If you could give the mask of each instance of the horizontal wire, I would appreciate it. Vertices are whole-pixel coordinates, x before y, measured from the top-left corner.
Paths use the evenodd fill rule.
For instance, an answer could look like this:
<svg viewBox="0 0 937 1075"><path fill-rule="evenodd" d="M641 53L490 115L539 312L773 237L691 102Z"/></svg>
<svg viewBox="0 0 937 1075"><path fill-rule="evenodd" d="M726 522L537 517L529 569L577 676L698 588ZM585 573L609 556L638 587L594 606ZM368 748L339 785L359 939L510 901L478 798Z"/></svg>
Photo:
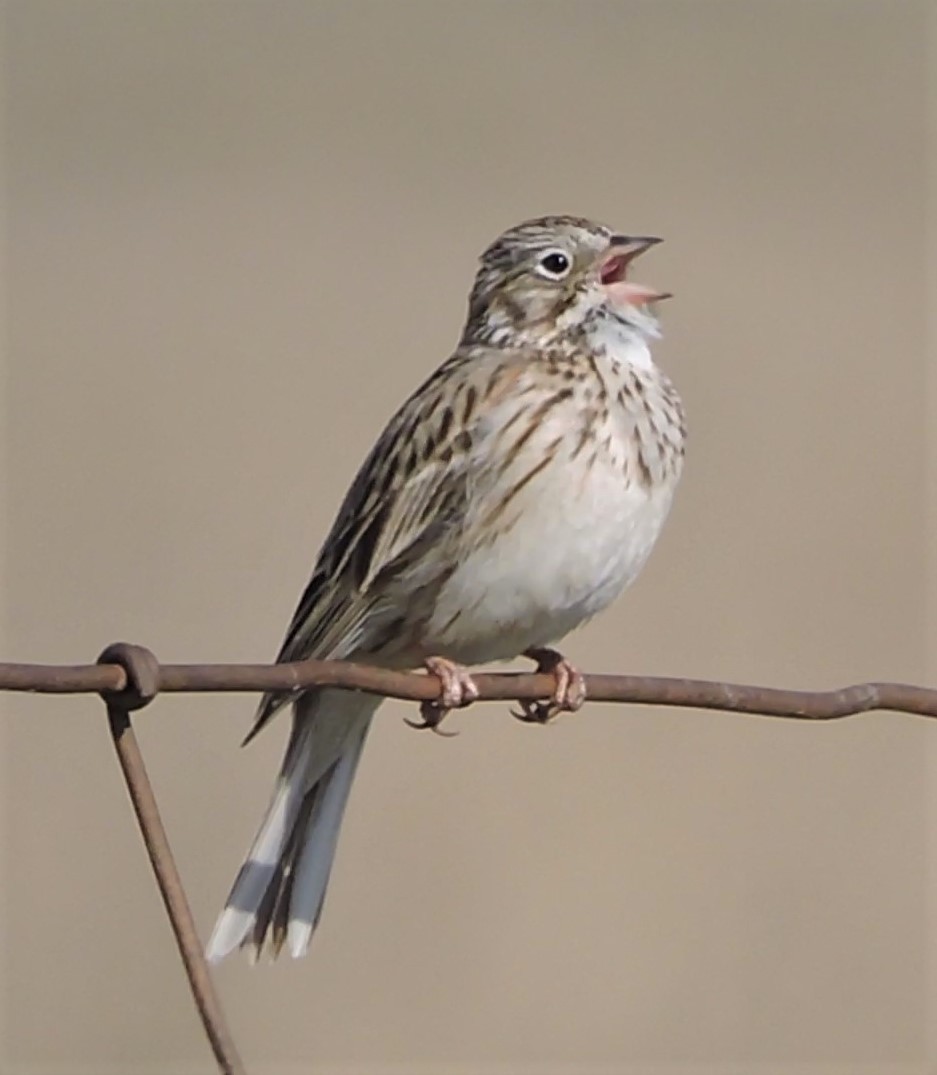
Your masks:
<svg viewBox="0 0 937 1075"><path fill-rule="evenodd" d="M596 674L585 674L587 696L591 701L695 708L808 720L831 720L876 710L887 710L937 718L937 690L921 686L890 682L870 682L821 691L797 690L684 678ZM397 671L352 662L311 660L278 664L158 664L154 658L156 690L162 693L295 691L312 687L330 687L357 690L376 695L419 702L439 699L441 687L435 674ZM128 688L128 676L121 665L109 663L86 665L51 665L0 663L0 690L55 694L118 693ZM478 689L478 701L541 700L550 698L556 684L552 675L541 673L478 673L472 677Z"/></svg>

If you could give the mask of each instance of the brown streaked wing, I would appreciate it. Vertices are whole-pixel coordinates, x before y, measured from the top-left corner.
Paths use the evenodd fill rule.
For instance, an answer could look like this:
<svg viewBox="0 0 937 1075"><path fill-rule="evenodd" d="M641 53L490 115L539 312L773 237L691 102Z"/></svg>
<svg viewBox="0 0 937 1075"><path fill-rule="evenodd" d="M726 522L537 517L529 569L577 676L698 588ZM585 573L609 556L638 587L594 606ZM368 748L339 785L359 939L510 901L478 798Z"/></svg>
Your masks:
<svg viewBox="0 0 937 1075"><path fill-rule="evenodd" d="M379 649L382 639L369 636L368 624L388 619L379 613L387 583L402 574L430 548L438 545L445 532L461 523L469 491L473 420L466 425L463 417L482 394L471 375L476 356L457 353L410 398L390 422L356 476L319 555L314 573L297 607L276 661L339 658ZM273 692L261 699L254 725L244 742L249 741L296 692ZM440 557L440 578L448 566ZM502 353L501 362L512 356Z"/></svg>

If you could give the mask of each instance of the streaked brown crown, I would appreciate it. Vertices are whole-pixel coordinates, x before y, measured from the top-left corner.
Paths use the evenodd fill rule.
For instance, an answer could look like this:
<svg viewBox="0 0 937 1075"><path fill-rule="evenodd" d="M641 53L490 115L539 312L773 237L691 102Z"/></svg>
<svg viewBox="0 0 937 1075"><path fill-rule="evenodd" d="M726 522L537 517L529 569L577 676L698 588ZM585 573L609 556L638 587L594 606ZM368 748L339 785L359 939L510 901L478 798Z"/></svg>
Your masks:
<svg viewBox="0 0 937 1075"><path fill-rule="evenodd" d="M463 342L483 342L500 345L531 342L532 335L545 340L554 335L557 321L576 299L583 289L587 272L593 268L597 257L607 248L614 231L603 224L575 216L551 215L526 221L504 232L483 253L471 293ZM550 279L537 271L538 262L552 250L564 252L571 262L569 274L560 279Z"/></svg>

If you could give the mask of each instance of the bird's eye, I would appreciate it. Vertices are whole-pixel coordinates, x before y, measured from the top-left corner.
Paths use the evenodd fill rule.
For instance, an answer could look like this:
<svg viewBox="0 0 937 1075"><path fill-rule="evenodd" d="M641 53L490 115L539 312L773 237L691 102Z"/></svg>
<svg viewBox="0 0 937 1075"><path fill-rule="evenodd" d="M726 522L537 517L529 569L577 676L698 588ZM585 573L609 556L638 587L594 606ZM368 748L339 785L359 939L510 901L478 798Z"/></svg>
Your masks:
<svg viewBox="0 0 937 1075"><path fill-rule="evenodd" d="M554 280L559 280L566 276L571 266L571 261L568 255L562 250L552 250L545 253L540 259L537 268L540 274Z"/></svg>

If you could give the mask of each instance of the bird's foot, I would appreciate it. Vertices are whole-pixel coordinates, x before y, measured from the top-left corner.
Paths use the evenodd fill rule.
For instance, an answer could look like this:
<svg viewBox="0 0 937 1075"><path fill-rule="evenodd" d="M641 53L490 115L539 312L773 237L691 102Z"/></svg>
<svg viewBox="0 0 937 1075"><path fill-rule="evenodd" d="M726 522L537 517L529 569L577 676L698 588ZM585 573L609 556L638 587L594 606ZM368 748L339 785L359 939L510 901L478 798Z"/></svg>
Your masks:
<svg viewBox="0 0 937 1075"><path fill-rule="evenodd" d="M511 709L512 715L523 722L545 724L560 712L573 712L580 709L586 699L586 684L582 673L560 653L548 647L535 647L525 651L523 655L537 662L537 672L553 674L555 684L550 702L524 700L519 702L520 709Z"/></svg>
<svg viewBox="0 0 937 1075"><path fill-rule="evenodd" d="M464 667L444 657L432 656L423 661L427 671L438 677L441 685L440 698L423 702L420 708L421 721L416 721L405 718L405 722L410 726L419 729L429 729L440 735L451 737L458 733L439 731L439 724L452 709L466 706L478 698L479 692L468 670Z"/></svg>

